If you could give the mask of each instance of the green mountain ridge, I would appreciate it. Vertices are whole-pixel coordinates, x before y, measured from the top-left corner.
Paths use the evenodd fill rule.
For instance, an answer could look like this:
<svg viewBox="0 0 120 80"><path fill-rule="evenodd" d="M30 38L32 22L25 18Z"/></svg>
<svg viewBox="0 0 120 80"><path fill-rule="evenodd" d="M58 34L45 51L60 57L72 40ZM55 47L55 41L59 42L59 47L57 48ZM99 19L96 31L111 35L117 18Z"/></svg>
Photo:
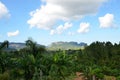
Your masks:
<svg viewBox="0 0 120 80"><path fill-rule="evenodd" d="M87 44L83 42L79 43L75 42L65 42L59 41L61 42L54 42L50 45L48 46L48 50L59 50L59 49L63 50L67 50L71 49L74 50L79 49L83 49L86 45L87 47Z"/></svg>
<svg viewBox="0 0 120 80"><path fill-rule="evenodd" d="M71 49L74 50L79 49L83 49L86 45L87 47L87 44L83 42L79 43L75 42L64 42L60 41L58 42L54 42L49 45L50 46L44 46L48 49L46 50L59 50L59 49L63 50L67 50ZM26 47L25 43L20 43L10 42L9 44L9 48L6 49L8 50L18 50ZM40 45L39 43L38 45ZM0 42L0 44L1 44L1 43Z"/></svg>

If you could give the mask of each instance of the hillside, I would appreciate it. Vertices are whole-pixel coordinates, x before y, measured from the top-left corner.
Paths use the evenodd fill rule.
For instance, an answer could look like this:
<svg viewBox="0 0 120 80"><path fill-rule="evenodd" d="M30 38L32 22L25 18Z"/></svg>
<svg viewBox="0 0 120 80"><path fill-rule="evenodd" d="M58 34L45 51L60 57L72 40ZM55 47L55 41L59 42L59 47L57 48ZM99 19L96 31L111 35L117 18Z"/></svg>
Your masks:
<svg viewBox="0 0 120 80"><path fill-rule="evenodd" d="M82 49L86 46L87 46L87 44L83 42L79 43L75 42L64 42L60 41L62 42L54 42L52 43L48 46L45 47L49 50L59 50L59 49L64 50L73 49L71 50ZM23 48L26 47L25 43L20 43L10 42L9 44L9 48L6 49L9 50L18 50ZM38 45L40 45L39 43ZM1 43L0 42L0 44L1 44Z"/></svg>
<svg viewBox="0 0 120 80"><path fill-rule="evenodd" d="M9 44L9 48L16 49L18 50L25 47L26 46L25 43L15 43L13 42Z"/></svg>
<svg viewBox="0 0 120 80"><path fill-rule="evenodd" d="M9 47L4 50L11 51L18 50L24 48L26 46L25 43L20 43L10 42L9 45ZM0 42L0 44L1 44L1 43Z"/></svg>
<svg viewBox="0 0 120 80"><path fill-rule="evenodd" d="M75 42L64 42L60 41L62 42L54 42L50 45L48 46L48 50L59 50L60 49L65 50L72 49L74 50L79 49L83 49L86 45L87 47L87 44L83 42L79 43Z"/></svg>

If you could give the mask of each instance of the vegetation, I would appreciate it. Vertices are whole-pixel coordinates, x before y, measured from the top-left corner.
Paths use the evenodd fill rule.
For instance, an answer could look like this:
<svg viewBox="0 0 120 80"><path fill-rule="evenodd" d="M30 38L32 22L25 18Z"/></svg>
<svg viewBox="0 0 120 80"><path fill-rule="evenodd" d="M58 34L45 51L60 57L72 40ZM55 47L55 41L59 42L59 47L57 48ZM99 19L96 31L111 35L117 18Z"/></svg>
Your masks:
<svg viewBox="0 0 120 80"><path fill-rule="evenodd" d="M113 44L110 42L94 42L87 46L83 49L73 50L64 50L50 51L46 50L44 46L37 45L37 43L30 39L29 38L26 42L26 47L17 51L7 51L6 48L9 47L9 43L8 41L4 41L4 42L0 44L0 80L74 80L76 76L76 72L81 72L84 77L84 80L86 79L89 80L104 80L102 79L109 80L114 80L110 78L115 78L118 80L120 80L120 43L118 44Z"/></svg>
<svg viewBox="0 0 120 80"><path fill-rule="evenodd" d="M58 49L67 50L71 49L74 50L83 49L85 45L86 47L87 45L88 44L81 42L82 43L72 42L64 42L60 41L62 42L54 42L46 48L49 50L60 50Z"/></svg>

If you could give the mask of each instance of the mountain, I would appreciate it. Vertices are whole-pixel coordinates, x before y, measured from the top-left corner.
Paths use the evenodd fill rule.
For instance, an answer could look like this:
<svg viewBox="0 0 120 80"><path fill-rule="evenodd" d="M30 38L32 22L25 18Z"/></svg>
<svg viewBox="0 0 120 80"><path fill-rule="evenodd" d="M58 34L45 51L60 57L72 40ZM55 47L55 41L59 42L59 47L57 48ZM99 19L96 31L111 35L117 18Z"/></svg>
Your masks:
<svg viewBox="0 0 120 80"><path fill-rule="evenodd" d="M5 48L5 50L9 51L13 50L12 51L21 49L25 47L26 47L25 43L19 43L11 42L10 41L9 46L8 48ZM0 44L1 46L1 41Z"/></svg>
<svg viewBox="0 0 120 80"><path fill-rule="evenodd" d="M25 43L17 43L11 42L13 43L9 43L9 47L10 49L14 49L18 50L23 48L26 47Z"/></svg>
<svg viewBox="0 0 120 80"><path fill-rule="evenodd" d="M74 50L79 49L83 49L86 45L87 47L87 44L83 42L79 43L75 42L65 42L59 41L61 42L54 42L52 43L48 46L45 47L49 50L60 50L58 49L64 50L73 49ZM24 48L25 47L26 47L25 43L20 43L10 42L9 44L9 48L8 48L4 50L11 50L9 51L14 50L12 51L17 50ZM40 45L39 43L38 45ZM43 46L42 44L41 46ZM0 44L1 44L1 43L0 42Z"/></svg>
<svg viewBox="0 0 120 80"><path fill-rule="evenodd" d="M54 42L46 48L48 48L48 50L59 50L60 49L65 50L72 49L74 50L79 49L83 49L86 45L87 47L87 44L83 42L79 43L75 42L65 42L59 41L61 42Z"/></svg>

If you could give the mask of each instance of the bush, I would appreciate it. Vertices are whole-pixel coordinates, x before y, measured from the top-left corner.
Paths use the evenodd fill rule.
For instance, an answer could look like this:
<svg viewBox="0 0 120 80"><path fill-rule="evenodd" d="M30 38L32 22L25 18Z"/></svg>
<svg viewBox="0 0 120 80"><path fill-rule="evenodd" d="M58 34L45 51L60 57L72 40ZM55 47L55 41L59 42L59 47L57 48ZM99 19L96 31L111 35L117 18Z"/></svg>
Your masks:
<svg viewBox="0 0 120 80"><path fill-rule="evenodd" d="M9 80L10 77L8 72L4 72L3 74L0 74L0 80Z"/></svg>
<svg viewBox="0 0 120 80"><path fill-rule="evenodd" d="M120 76L118 76L116 80L120 80Z"/></svg>
<svg viewBox="0 0 120 80"><path fill-rule="evenodd" d="M105 76L104 79L107 80L115 80L117 79L113 76ZM119 78L118 80L120 80Z"/></svg>

